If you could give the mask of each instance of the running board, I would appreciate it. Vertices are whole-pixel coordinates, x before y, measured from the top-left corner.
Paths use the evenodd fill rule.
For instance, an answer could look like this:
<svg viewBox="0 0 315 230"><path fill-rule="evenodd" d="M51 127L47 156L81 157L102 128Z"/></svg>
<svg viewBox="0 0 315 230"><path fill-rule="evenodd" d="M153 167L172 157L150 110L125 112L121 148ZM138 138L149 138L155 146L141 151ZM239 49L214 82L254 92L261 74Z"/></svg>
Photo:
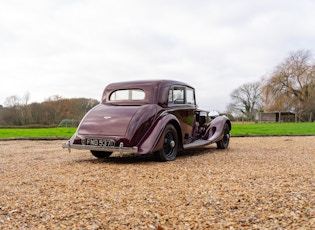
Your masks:
<svg viewBox="0 0 315 230"><path fill-rule="evenodd" d="M193 142L188 144L184 144L183 147L184 149L188 149L193 148L200 147L211 144L214 142L207 140L197 140Z"/></svg>

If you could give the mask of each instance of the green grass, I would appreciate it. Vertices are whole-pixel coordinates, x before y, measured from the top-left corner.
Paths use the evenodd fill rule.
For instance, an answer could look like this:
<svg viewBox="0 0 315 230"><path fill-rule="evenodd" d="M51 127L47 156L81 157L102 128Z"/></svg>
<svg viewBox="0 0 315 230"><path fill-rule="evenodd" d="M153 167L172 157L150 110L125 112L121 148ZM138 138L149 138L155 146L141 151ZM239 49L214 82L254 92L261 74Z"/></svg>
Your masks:
<svg viewBox="0 0 315 230"><path fill-rule="evenodd" d="M250 136L254 135L261 136L284 135L315 135L315 122L306 122L304 123L247 123L241 124L243 123L238 123L232 124L232 128L231 135L234 136L245 136L250 135Z"/></svg>
<svg viewBox="0 0 315 230"><path fill-rule="evenodd" d="M15 138L69 138L73 135L76 130L76 128L61 128L57 127L59 128L0 128L0 139Z"/></svg>
<svg viewBox="0 0 315 230"><path fill-rule="evenodd" d="M231 132L232 136L267 136L280 135L315 135L315 122L310 123L232 123L232 130ZM77 128L0 128L0 139L29 138L69 138L73 135Z"/></svg>

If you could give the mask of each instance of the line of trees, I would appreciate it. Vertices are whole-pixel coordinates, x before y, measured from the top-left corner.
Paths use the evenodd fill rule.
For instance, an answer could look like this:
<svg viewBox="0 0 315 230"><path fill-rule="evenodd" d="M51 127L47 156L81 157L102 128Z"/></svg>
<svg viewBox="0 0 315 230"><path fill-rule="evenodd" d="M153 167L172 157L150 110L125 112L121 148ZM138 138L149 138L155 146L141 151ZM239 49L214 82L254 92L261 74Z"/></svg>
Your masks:
<svg viewBox="0 0 315 230"><path fill-rule="evenodd" d="M57 95L50 97L41 103L33 103L29 104L30 95L27 91L23 97L19 97L15 95L9 97L5 99L4 107L0 108L0 126L55 126L59 124L62 120L66 119L70 119L78 122L82 119L86 112L99 103L96 99L77 98L69 99L63 98Z"/></svg>
<svg viewBox="0 0 315 230"><path fill-rule="evenodd" d="M243 120L252 121L257 120L259 112L294 112L301 121L315 121L315 63L310 51L302 50L290 53L285 60L275 67L275 69L262 80L243 84L231 92L231 102L227 107L226 113L230 115L232 119L236 117ZM59 96L52 96L41 103L33 103L29 104L30 95L27 91L21 98L16 95L6 98L4 107L0 106L0 126L22 126L45 125L57 125L64 119L68 119L80 121L87 111L99 103L98 100L82 98L66 99Z"/></svg>
<svg viewBox="0 0 315 230"><path fill-rule="evenodd" d="M295 52L290 53L286 59L278 65L275 68L268 76L260 81L243 84L230 94L232 101L227 108L228 113L233 114L244 119L251 121L255 120L259 112L268 112L283 111L295 113L300 120L305 121L314 121L315 107L315 63L310 51L304 50L300 50Z"/></svg>

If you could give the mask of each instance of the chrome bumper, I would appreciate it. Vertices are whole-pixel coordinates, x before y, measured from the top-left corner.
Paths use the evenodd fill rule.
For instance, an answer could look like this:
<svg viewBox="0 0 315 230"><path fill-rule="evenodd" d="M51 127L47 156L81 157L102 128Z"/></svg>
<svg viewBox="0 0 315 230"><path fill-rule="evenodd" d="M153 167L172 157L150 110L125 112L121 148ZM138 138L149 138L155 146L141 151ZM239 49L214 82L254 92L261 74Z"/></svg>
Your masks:
<svg viewBox="0 0 315 230"><path fill-rule="evenodd" d="M123 147L122 142L119 147L113 146L100 146L88 145L70 144L70 141L69 141L65 143L62 143L62 147L65 148L66 148L70 151L72 149L90 150L99 151L114 152L118 152L122 155L127 154L134 154L138 153L138 147L134 146L135 147Z"/></svg>

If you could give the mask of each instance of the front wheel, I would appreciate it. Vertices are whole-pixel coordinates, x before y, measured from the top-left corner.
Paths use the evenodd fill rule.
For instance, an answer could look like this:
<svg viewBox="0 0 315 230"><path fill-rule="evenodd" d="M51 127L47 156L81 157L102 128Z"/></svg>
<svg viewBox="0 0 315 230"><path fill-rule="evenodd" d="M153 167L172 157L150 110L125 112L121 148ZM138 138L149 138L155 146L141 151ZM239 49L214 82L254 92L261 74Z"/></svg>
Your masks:
<svg viewBox="0 0 315 230"><path fill-rule="evenodd" d="M109 157L112 153L113 152L98 151L91 150L91 152L90 150L91 154L97 158L105 158Z"/></svg>
<svg viewBox="0 0 315 230"><path fill-rule="evenodd" d="M222 139L221 140L217 142L217 148L220 149L224 149L228 148L230 137L230 129L228 124L226 122L223 128L223 135L224 135Z"/></svg>
<svg viewBox="0 0 315 230"><path fill-rule="evenodd" d="M162 136L163 140L164 140L162 149L155 153L155 155L159 160L164 162L167 161L171 161L175 159L177 155L178 147L178 135L176 130L173 125L169 124L168 124L165 129Z"/></svg>

